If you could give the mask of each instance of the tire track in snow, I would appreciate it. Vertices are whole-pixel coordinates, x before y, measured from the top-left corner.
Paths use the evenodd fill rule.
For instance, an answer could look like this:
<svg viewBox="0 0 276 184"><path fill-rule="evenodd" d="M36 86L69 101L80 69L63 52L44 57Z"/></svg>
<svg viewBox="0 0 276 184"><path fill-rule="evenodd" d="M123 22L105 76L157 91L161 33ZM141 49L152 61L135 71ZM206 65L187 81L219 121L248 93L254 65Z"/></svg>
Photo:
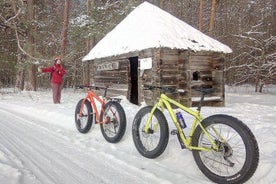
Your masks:
<svg viewBox="0 0 276 184"><path fill-rule="evenodd" d="M94 151L96 155L87 154L85 150L78 148L77 149L66 139L42 124L24 119L24 118L2 110L1 113L5 113L6 115L0 126L1 130L0 138L4 140L5 145L18 159L22 161L23 166L18 165L17 167L23 173L22 183L29 183L30 178L26 178L31 172L36 181L43 183L88 183L114 183L127 182L136 183L154 183L161 180L153 177L152 179L140 177L138 176L143 176L143 172L136 176L138 174L131 170L129 171L124 169L129 167L123 164L119 165L113 165L114 163L118 164L114 158L108 158L108 155L98 154ZM29 171L25 171L27 167ZM105 158L98 158L102 156Z"/></svg>
<svg viewBox="0 0 276 184"><path fill-rule="evenodd" d="M24 166L30 169L42 182L51 183L79 183L76 181L85 182L81 177L85 174L90 177L97 178L97 176L93 176L93 173L90 172L79 167L77 163L72 162L69 158L64 157L62 153L66 150L64 150L65 146L63 146L61 142L57 142L55 135L53 138L50 132L39 127L25 120L12 115L14 120L12 123L5 121L4 124L10 126L0 127L5 130L0 132L6 132L1 136L6 137L5 142L8 147L10 151L17 155L18 159L24 161ZM100 183L105 183L100 179L95 180ZM77 168L77 171L69 170L71 168ZM22 123L17 123L20 121ZM25 169L20 169L23 171Z"/></svg>

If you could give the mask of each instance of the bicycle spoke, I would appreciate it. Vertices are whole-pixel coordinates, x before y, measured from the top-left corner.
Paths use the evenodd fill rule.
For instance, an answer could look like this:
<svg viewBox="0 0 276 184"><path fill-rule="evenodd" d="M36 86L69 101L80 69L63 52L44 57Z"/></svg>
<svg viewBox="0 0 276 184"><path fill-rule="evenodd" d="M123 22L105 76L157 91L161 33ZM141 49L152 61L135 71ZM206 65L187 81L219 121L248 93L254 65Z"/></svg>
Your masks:
<svg viewBox="0 0 276 184"><path fill-rule="evenodd" d="M208 168L213 172L219 175L227 176L231 176L242 168L245 161L246 151L242 139L239 134L238 134L230 127L226 125L222 124L217 124L206 128L207 132L218 142L219 150L218 152L214 151L201 151L200 155L203 161L207 168ZM210 147L212 146L210 142L206 136L202 133L200 141L200 146Z"/></svg>
<svg viewBox="0 0 276 184"><path fill-rule="evenodd" d="M115 127L110 124L106 125L104 125L104 129L107 134L111 136L113 136L117 134L117 131Z"/></svg>
<svg viewBox="0 0 276 184"><path fill-rule="evenodd" d="M82 115L80 116L81 115L77 115L78 117L78 122L80 127L82 128L86 126L88 117L88 110L84 107L82 111Z"/></svg>
<svg viewBox="0 0 276 184"><path fill-rule="evenodd" d="M159 124L157 119L153 117L153 118L150 123L150 130L154 130L153 131L152 133L146 133L144 130L144 129L148 116L144 116L142 122L144 122L140 124L140 137L143 145L146 149L146 150L150 151L154 149L155 149L159 142L160 137L160 133Z"/></svg>
<svg viewBox="0 0 276 184"><path fill-rule="evenodd" d="M109 117L110 120L103 125L104 126L104 130L108 136L109 137L113 137L117 135L120 124L119 123L120 121L118 116L117 115L118 113L115 107L111 106L108 106L108 109L107 107L104 113L104 120L105 118L105 117Z"/></svg>

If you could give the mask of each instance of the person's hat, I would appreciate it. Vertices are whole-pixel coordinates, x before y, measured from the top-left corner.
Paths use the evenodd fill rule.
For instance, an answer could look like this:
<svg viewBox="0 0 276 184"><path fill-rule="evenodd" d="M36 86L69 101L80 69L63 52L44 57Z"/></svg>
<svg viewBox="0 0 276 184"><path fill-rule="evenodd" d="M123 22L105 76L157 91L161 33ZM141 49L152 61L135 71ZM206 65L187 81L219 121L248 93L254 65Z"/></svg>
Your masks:
<svg viewBox="0 0 276 184"><path fill-rule="evenodd" d="M54 61L61 60L61 58L62 57L59 56L55 57Z"/></svg>

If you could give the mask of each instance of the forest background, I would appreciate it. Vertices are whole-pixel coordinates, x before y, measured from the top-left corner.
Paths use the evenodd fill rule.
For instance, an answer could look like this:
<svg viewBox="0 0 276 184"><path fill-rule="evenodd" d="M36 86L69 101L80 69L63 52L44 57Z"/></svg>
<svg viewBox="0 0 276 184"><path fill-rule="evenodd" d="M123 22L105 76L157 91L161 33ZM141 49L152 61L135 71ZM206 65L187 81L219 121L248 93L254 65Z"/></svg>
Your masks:
<svg viewBox="0 0 276 184"><path fill-rule="evenodd" d="M49 76L37 73L37 67L53 65L54 57L60 55L63 59L67 74L64 82L65 87L73 87L78 84L89 83L89 63L80 60L110 31L120 22L136 7L145 0L60 0L56 1L48 0L0 0L0 88L7 87L13 87L20 90L35 91L39 88L49 88ZM151 0L147 1L159 7L208 35L231 47L233 51L225 67L226 85L254 84L256 92L261 92L266 85L276 84L276 0L270 0Z"/></svg>

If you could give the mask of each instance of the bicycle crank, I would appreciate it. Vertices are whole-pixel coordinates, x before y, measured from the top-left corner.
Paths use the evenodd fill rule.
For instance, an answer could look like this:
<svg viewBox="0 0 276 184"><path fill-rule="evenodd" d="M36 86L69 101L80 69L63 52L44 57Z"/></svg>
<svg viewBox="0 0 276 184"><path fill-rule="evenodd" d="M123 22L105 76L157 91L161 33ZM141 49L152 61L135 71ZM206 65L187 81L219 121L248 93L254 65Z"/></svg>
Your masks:
<svg viewBox="0 0 276 184"><path fill-rule="evenodd" d="M222 152L224 160L228 163L230 167L233 167L235 164L231 161L229 160L229 156L230 158L233 154L233 150L231 146L226 142L222 142L217 140L218 141L216 141L219 146L219 152Z"/></svg>

